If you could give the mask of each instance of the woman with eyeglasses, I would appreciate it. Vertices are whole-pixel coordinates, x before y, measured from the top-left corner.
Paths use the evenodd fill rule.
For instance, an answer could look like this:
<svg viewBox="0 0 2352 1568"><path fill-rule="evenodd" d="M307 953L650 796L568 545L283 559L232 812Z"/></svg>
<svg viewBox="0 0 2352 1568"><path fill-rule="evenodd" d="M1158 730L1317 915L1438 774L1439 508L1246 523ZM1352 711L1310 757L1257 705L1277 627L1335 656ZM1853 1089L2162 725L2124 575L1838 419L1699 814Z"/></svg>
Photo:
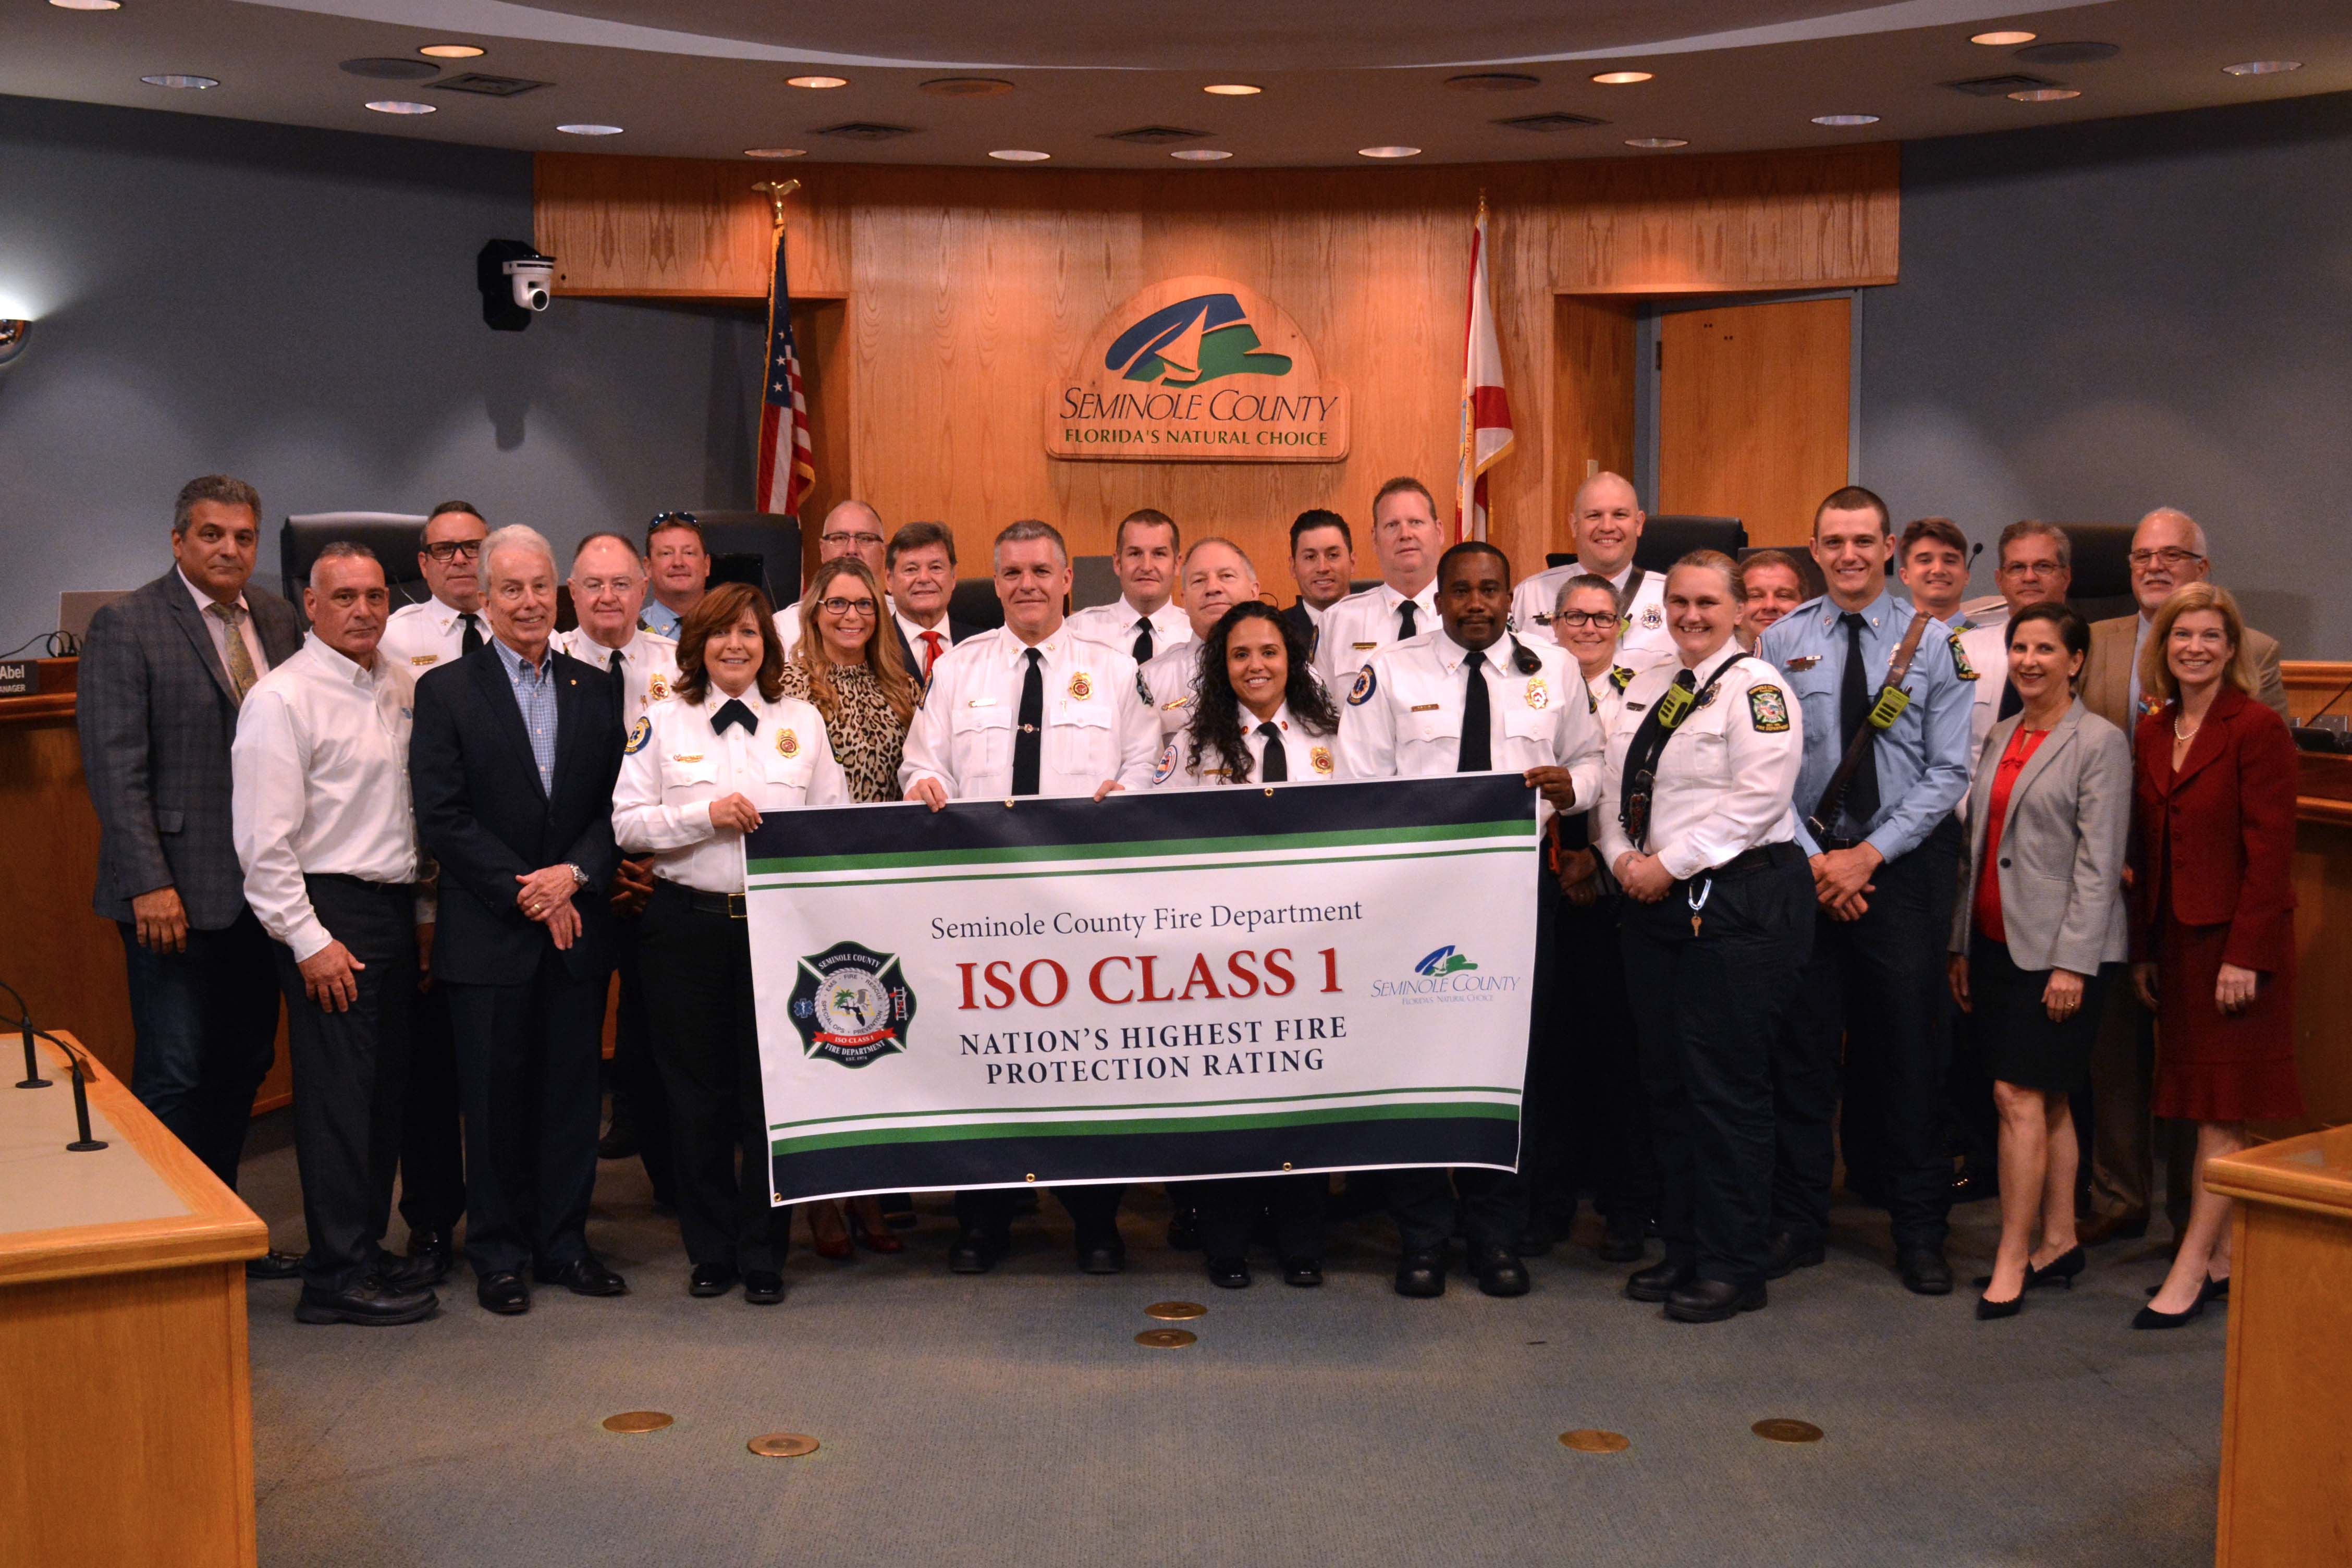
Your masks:
<svg viewBox="0 0 2352 1568"><path fill-rule="evenodd" d="M1153 776L1156 789L1330 782L1337 774L1333 742L1339 721L1329 697L1311 670L1307 642L1273 605L1249 598L1231 605L1200 643L1192 709L1186 727L1168 738ZM1184 1189L1198 1204L1200 1234L1210 1282L1223 1289L1243 1289L1253 1283L1246 1253L1259 1215L1270 1213L1285 1283L1300 1288L1319 1287L1328 1176L1315 1173L1192 1182Z"/></svg>
<svg viewBox="0 0 2352 1568"><path fill-rule="evenodd" d="M861 804L900 800L897 781L905 741L919 694L909 674L887 597L869 566L856 554L845 554L821 563L795 610L800 632L785 657L780 679L784 694L809 702L822 715L851 800ZM814 1247L820 1256L837 1262L849 1259L859 1243L875 1253L899 1254L905 1246L886 1226L877 1196L851 1199L845 1222L840 1203L825 1200L806 1205Z"/></svg>
<svg viewBox="0 0 2352 1568"><path fill-rule="evenodd" d="M846 790L820 711L783 690L783 653L765 595L744 584L725 584L705 595L681 622L675 694L637 721L627 739L614 802L614 829L623 850L651 855L654 889L643 916L638 952L653 1008L652 1042L670 1105L680 1226L691 1267L690 1295L720 1297L740 1279L748 1302L771 1305L783 1297L782 1266L789 1243L790 1210L771 1207L769 1119L763 1099L747 919L742 841L768 812L845 803Z"/></svg>

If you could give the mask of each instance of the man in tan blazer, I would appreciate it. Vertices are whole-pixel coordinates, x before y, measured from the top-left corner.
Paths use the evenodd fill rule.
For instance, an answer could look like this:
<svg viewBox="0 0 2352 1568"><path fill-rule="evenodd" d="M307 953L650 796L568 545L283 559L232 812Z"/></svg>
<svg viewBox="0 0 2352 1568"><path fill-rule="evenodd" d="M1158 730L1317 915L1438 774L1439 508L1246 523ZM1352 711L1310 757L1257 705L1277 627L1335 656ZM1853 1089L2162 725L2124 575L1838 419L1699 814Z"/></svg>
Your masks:
<svg viewBox="0 0 2352 1568"><path fill-rule="evenodd" d="M2145 1235L2151 1202L2153 1144L2150 1108L2154 1055L2154 1022L2128 986L2110 986L2091 1065L2094 1133L2089 1189L2090 1216L2081 1232L2086 1243ZM2146 513L2135 531L2128 564L2138 614L2094 623L2080 692L2087 708L2133 738L2144 708L2137 668L2147 628L2163 603L2179 588L2208 578L2211 566L2206 533L2193 518L2167 506ZM2259 699L2285 718L2289 713L2277 640L2249 626L2245 648L2255 668ZM2191 1145L2184 1137L2168 1142L2168 1212L2179 1231L2189 1212Z"/></svg>

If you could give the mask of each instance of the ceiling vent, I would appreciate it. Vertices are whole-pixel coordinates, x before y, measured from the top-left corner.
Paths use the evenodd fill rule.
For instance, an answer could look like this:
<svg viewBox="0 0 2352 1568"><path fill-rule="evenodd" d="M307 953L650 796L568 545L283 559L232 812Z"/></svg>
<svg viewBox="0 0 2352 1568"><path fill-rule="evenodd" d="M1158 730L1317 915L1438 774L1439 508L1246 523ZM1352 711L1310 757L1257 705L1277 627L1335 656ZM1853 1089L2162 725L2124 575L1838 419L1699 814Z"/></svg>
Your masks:
<svg viewBox="0 0 2352 1568"><path fill-rule="evenodd" d="M467 72L428 84L435 90L452 90L498 98L512 98L552 84L549 82L477 72Z"/></svg>
<svg viewBox="0 0 2352 1568"><path fill-rule="evenodd" d="M845 140L871 142L886 142L916 133L916 128L870 121L850 121L818 129L811 134Z"/></svg>
<svg viewBox="0 0 2352 1568"><path fill-rule="evenodd" d="M339 68L345 73L373 79L396 80L419 80L437 75L441 68L431 61L400 58L369 57L348 59L340 63Z"/></svg>
<svg viewBox="0 0 2352 1568"><path fill-rule="evenodd" d="M1481 72L1454 76L1445 79L1444 85L1454 90L1475 92L1507 92L1531 89L1540 85L1540 79L1525 73L1508 72Z"/></svg>
<svg viewBox="0 0 2352 1568"><path fill-rule="evenodd" d="M1604 125L1608 121L1591 117L1561 111L1514 117L1494 121L1495 125L1511 129L1541 133L1555 133L1570 130Z"/></svg>
<svg viewBox="0 0 2352 1568"><path fill-rule="evenodd" d="M1989 98L2004 96L2012 92L2054 87L2060 84L2051 80L2024 73L2010 73L1948 82L1941 84L1950 89L1969 95Z"/></svg>
<svg viewBox="0 0 2352 1568"><path fill-rule="evenodd" d="M1113 133L1105 133L1103 139L1146 146L1160 146L1176 142L1206 140L1213 132L1160 125L1151 125Z"/></svg>

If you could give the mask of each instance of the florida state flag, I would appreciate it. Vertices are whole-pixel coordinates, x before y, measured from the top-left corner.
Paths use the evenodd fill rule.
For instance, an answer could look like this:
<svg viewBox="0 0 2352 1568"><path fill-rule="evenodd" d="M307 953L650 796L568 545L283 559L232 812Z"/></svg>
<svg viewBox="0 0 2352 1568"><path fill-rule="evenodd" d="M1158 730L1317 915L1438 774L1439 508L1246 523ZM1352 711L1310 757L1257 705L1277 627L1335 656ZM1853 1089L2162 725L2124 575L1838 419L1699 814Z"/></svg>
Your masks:
<svg viewBox="0 0 2352 1568"><path fill-rule="evenodd" d="M1460 402L1456 541L1485 540L1487 532L1486 470L1510 450L1514 437L1488 277L1487 211L1482 192L1473 232L1463 382Z"/></svg>

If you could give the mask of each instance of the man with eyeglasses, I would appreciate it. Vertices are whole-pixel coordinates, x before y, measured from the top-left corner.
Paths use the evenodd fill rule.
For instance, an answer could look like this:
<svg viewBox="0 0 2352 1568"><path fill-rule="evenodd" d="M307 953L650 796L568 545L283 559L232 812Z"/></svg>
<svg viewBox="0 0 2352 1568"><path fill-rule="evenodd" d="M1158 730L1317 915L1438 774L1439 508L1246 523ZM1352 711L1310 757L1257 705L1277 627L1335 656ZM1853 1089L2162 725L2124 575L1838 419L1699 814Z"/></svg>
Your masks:
<svg viewBox="0 0 2352 1568"><path fill-rule="evenodd" d="M853 499L840 501L827 512L819 532L819 563L852 556L866 565L877 583L887 583L888 537L877 511L868 504ZM788 652L802 639L800 605L797 600L782 608L775 617L780 642Z"/></svg>
<svg viewBox="0 0 2352 1568"><path fill-rule="evenodd" d="M2127 986L2110 986L2090 1063L2093 1133L2088 1203L2091 1213L2078 1231L2085 1245L2145 1237L2152 1201L2154 1136L2151 1105L2154 1067L2154 1018ZM2079 689L2086 706L2134 739L2138 719L2158 707L2153 694L2143 694L2139 670L2149 626L2167 599L2182 586L2207 579L2211 570L2207 535L2197 521L2177 508L2160 507L2145 514L2135 530L2128 562L2137 615L2095 622ZM2284 717L2288 711L2276 640L2248 626L2242 652L2256 671L2259 698ZM2168 1149L2168 1213L2177 1236L2185 1226L2190 1202L2189 1144L2183 1140Z"/></svg>
<svg viewBox="0 0 2352 1568"><path fill-rule="evenodd" d="M675 641L685 616L698 604L708 589L711 562L698 520L688 511L666 511L656 515L648 526L646 551L649 593L639 612L639 625L648 631Z"/></svg>
<svg viewBox="0 0 2352 1568"><path fill-rule="evenodd" d="M380 639L378 654L408 668L414 677L479 647L489 633L483 609L479 552L489 529L479 510L470 501L452 500L437 503L429 514L421 537L417 563L432 597L425 602L402 605L392 613Z"/></svg>

